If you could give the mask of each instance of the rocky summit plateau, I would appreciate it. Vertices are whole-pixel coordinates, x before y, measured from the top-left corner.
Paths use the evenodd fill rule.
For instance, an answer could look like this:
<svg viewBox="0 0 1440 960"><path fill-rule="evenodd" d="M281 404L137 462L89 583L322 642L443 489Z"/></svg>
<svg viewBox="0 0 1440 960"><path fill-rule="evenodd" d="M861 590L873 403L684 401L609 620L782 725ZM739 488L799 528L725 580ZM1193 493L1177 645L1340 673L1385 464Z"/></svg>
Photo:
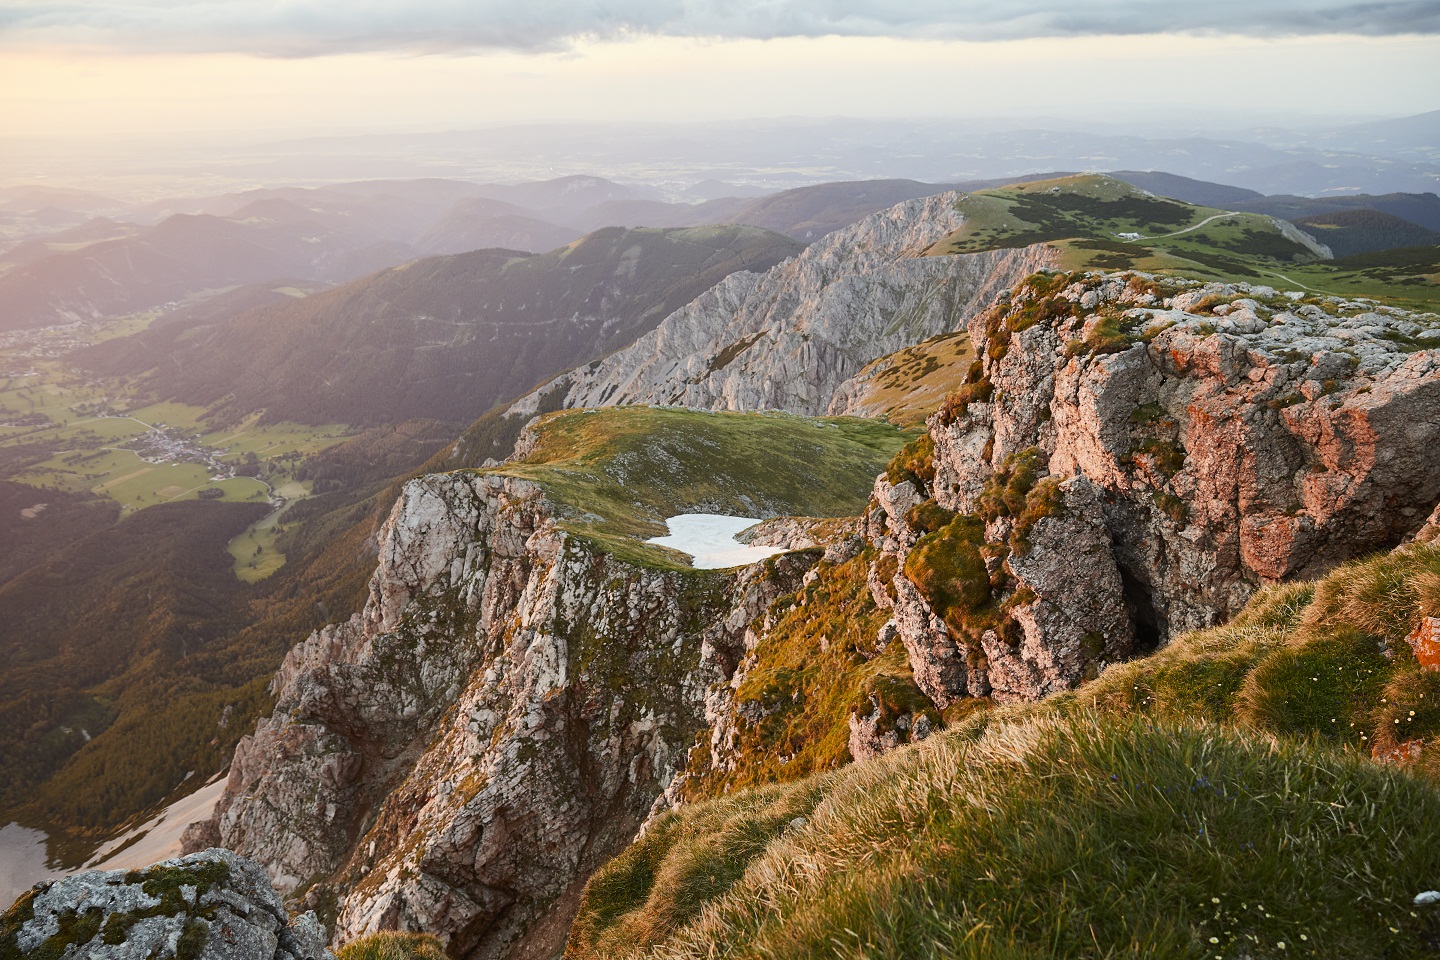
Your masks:
<svg viewBox="0 0 1440 960"><path fill-rule="evenodd" d="M762 271L734 271L620 349L549 380L471 428L512 453L464 463L465 438L388 493L369 539L377 556L357 611L292 639L255 725L237 742L214 813L185 830L185 857L144 870L79 874L36 887L5 915L0 956L361 958L384 947L467 958L778 956L1202 956L1428 956L1440 941L1440 858L1430 829L1440 816L1440 534L1440 318L1407 302L1266 284L1259 258L1246 281L1205 272L1199 239L1185 240L1190 267L1147 270L1073 262L1087 237L1004 238L990 250L965 210L1017 209L1071 227L1134 214L1210 225L1218 216L1094 178L980 198L948 193L907 201L834 232ZM688 513L753 519L737 541L781 551L749 565L712 569L652 540ZM1308 259L1319 249L1257 219L1216 241Z"/></svg>

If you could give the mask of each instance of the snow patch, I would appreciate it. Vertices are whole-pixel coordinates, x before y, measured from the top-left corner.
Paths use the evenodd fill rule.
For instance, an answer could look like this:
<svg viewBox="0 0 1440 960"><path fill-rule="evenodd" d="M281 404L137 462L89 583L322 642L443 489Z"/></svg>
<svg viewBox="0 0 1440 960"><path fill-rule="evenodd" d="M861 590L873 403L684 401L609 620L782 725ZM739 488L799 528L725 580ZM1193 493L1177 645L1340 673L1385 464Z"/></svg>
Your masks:
<svg viewBox="0 0 1440 960"><path fill-rule="evenodd" d="M715 569L747 565L786 551L784 547L744 545L735 540L736 535L761 521L759 519L710 514L682 514L666 519L669 536L652 538L645 542L675 549L690 555L694 568Z"/></svg>
<svg viewBox="0 0 1440 960"><path fill-rule="evenodd" d="M209 818L224 789L227 777L221 777L165 808L156 817L118 837L98 849L84 869L135 869L181 855L181 833L192 822Z"/></svg>

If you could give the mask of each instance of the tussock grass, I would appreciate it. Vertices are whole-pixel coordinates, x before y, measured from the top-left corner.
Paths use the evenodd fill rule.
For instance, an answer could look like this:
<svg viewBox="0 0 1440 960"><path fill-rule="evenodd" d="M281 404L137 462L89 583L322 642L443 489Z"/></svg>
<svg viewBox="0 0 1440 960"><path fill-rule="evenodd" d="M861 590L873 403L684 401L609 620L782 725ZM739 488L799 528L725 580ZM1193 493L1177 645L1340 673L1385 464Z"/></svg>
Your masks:
<svg viewBox="0 0 1440 960"><path fill-rule="evenodd" d="M1440 885L1440 793L1430 741L1440 730L1440 673L1420 671L1403 639L1422 616L1440 614L1440 548L1418 544L1340 567L1320 582L1263 589L1229 625L1185 635L1151 656L1110 670L1078 690L1040 703L976 711L924 742L874 760L786 784L739 792L671 814L590 882L568 954L580 958L819 957L1194 957L1421 957L1440 949L1440 915L1411 903L1416 894ZM1369 755L1410 739L1427 743L1409 768L1377 764ZM677 870L706 875L705 883L677 883Z"/></svg>
<svg viewBox="0 0 1440 960"><path fill-rule="evenodd" d="M879 712L878 727L891 730L898 716L925 713L937 727L941 717L916 685L902 644L893 641L882 653L875 648L877 631L890 615L875 605L865 579L874 554L868 551L841 564L820 563L814 581L770 609L774 621L755 651L756 663L734 694L743 713L753 711L761 719L739 724L733 767L710 766L710 758L692 754L688 768L693 775L684 789L687 799L701 799L742 788L792 780L849 763L849 719L852 713L872 714L872 702Z"/></svg>
<svg viewBox="0 0 1440 960"><path fill-rule="evenodd" d="M337 953L337 960L448 960L441 942L429 934L390 932L372 934L355 940L340 949Z"/></svg>
<svg viewBox="0 0 1440 960"><path fill-rule="evenodd" d="M1250 736L1210 724L1181 725L1133 719L1118 725L1092 712L1003 722L976 739L952 735L798 784L714 802L669 819L593 880L569 947L575 957L1201 957L1377 957L1418 955L1432 928L1409 901L1435 883L1440 852L1429 840L1440 827L1440 793L1430 782L1305 742ZM736 858L723 838L744 832L746 849ZM676 882L684 869L707 878L704 884ZM613 895L620 875L630 879L623 901ZM634 873L639 859L648 862L650 883ZM768 829L763 852L753 851Z"/></svg>

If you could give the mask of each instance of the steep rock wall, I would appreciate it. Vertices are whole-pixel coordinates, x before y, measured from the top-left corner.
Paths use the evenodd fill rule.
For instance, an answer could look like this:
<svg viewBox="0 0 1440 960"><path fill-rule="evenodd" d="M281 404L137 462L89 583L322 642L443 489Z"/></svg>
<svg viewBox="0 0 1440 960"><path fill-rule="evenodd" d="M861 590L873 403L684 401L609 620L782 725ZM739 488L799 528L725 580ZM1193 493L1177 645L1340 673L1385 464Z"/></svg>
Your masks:
<svg viewBox="0 0 1440 960"><path fill-rule="evenodd" d="M276 679L277 708L239 748L214 819L193 831L192 842L216 842L265 864L278 888L336 915L340 941L377 929L420 929L441 936L458 957L548 957L562 944L580 890L589 873L629 842L703 725L705 691L728 677L740 659L745 628L777 594L790 591L815 559L803 553L735 571L651 570L622 562L557 528L538 486L511 478L455 472L408 483L382 533L381 558L363 614L318 632L291 652Z"/></svg>

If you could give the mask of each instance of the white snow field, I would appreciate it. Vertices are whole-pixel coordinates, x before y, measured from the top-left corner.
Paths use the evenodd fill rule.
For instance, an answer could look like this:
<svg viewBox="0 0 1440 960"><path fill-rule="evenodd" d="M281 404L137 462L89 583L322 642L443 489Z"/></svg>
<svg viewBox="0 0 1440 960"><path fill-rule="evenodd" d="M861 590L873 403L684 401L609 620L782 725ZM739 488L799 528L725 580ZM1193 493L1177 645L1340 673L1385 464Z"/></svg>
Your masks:
<svg viewBox="0 0 1440 960"><path fill-rule="evenodd" d="M96 851L84 869L135 869L180 855L182 833L189 823L209 817L223 792L227 778L222 776L164 809L154 818L109 842Z"/></svg>
<svg viewBox="0 0 1440 960"><path fill-rule="evenodd" d="M716 569L747 565L784 552L784 548L769 546L747 546L735 540L736 535L759 522L759 519L710 514L683 514L666 519L669 536L652 538L645 542L676 549L691 556L693 568Z"/></svg>

